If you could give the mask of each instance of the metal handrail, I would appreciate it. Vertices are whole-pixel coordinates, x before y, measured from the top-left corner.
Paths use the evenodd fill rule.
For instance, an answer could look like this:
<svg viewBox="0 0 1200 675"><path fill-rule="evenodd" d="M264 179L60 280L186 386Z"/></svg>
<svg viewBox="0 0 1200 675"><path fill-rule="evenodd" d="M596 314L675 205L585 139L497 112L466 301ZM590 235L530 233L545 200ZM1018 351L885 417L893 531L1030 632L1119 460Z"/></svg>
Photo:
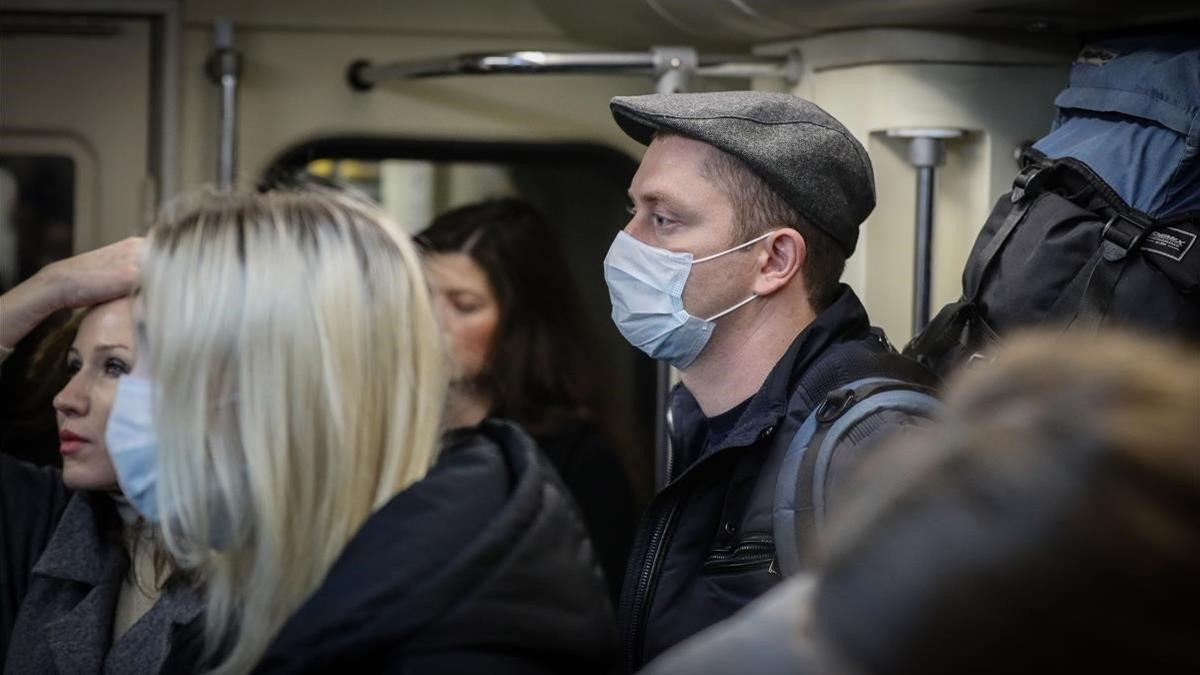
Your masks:
<svg viewBox="0 0 1200 675"><path fill-rule="evenodd" d="M675 53L680 48L656 48L646 52L561 52L530 50L490 53L474 53L438 58L382 63L359 59L350 65L347 76L352 87L359 90L368 90L385 81L464 75L516 74L607 73L644 74L655 76L687 66ZM730 78L775 77L795 81L799 75L795 56L777 57L715 55L697 56L693 74L700 76Z"/></svg>

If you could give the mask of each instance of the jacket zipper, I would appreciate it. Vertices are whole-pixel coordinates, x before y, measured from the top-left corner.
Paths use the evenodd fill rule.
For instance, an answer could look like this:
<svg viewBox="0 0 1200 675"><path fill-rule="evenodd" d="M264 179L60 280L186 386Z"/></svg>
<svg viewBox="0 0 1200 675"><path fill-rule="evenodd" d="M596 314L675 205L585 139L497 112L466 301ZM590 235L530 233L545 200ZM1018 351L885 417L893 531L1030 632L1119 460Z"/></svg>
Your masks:
<svg viewBox="0 0 1200 675"><path fill-rule="evenodd" d="M678 506L677 502L672 502L671 506L657 521L648 542L648 555L645 562L641 567L637 586L631 604L630 619L627 644L627 660L628 672L633 673L640 664L643 649L641 631L645 618L650 593L653 587L664 546L664 542L673 523Z"/></svg>
<svg viewBox="0 0 1200 675"><path fill-rule="evenodd" d="M746 540L737 545L711 552L704 562L704 570L711 572L730 571L758 567L770 562L774 559L775 553L774 543L768 538Z"/></svg>

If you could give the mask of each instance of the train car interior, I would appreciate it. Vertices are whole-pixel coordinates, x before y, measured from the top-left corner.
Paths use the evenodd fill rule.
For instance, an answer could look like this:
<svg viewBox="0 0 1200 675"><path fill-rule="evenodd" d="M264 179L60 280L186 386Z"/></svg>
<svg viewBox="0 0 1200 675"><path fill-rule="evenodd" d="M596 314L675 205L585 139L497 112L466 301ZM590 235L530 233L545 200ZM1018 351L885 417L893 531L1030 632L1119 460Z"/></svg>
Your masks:
<svg viewBox="0 0 1200 675"><path fill-rule="evenodd" d="M250 187L283 167L350 182L378 199L399 222L414 232L440 211L484 197L522 195L544 210L560 234L610 367L623 425L640 444L653 439L654 369L607 324L607 295L597 271L613 232L624 223L625 191L640 148L611 123L606 101L614 95L751 88L794 93L816 102L842 121L866 145L874 163L878 202L844 277L897 344L912 336L916 296L926 312L958 297L962 265L994 199L1006 190L1015 170L1014 152L1047 131L1068 65L1087 37L1157 29L1197 18L1192 3L974 2L643 2L597 3L523 0L492 2L269 2L46 2L3 1L2 146L5 188L22 213L6 225L4 289L50 261L142 231L161 202L205 187ZM911 162L910 146L931 142L931 242L927 256L916 256L914 226L920 169Z"/></svg>
<svg viewBox="0 0 1200 675"><path fill-rule="evenodd" d="M0 294L52 263L145 232L161 210L211 192L252 191L290 182L337 184L369 197L409 234L415 235L446 211L487 199L520 198L540 211L561 243L563 262L576 288L609 416L608 427L640 513L670 478L666 400L679 372L633 348L614 325L602 264L614 238L629 220L627 190L646 149L615 124L609 102L615 96L745 90L788 93L813 102L844 125L871 157L876 201L842 277L898 349L919 333L942 307L963 295L963 270L998 198L1011 191L1024 151L1051 129L1059 96L1083 47L1098 40L1200 34L1200 5L1194 0L850 0L343 0L0 0ZM63 311L21 341L0 372L0 451L40 465L62 466L52 399L68 380L60 367L40 361L39 344L72 318ZM1182 260L1188 241L1166 241Z"/></svg>

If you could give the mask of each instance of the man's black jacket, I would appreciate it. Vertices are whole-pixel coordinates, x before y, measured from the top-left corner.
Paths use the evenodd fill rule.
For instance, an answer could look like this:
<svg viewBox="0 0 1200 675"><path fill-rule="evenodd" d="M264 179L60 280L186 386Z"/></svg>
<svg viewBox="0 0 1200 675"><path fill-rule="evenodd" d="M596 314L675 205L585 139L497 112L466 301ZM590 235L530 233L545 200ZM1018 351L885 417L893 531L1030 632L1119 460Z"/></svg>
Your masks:
<svg viewBox="0 0 1200 675"><path fill-rule="evenodd" d="M643 519L626 574L619 616L628 670L637 670L663 651L703 629L727 618L781 580L776 566L771 512L778 468L771 459L783 456L776 444L788 444L805 418L832 390L865 377L886 376L928 385L934 378L914 362L896 354L879 331L872 329L864 307L850 288L843 286L837 300L798 336L751 399L731 431L716 445L707 444L707 421L691 393L681 385L673 391L670 403L671 447L667 484L654 498ZM833 452L826 487L830 510L836 511L850 473L880 439L907 425L920 423L903 412L884 410L863 420Z"/></svg>

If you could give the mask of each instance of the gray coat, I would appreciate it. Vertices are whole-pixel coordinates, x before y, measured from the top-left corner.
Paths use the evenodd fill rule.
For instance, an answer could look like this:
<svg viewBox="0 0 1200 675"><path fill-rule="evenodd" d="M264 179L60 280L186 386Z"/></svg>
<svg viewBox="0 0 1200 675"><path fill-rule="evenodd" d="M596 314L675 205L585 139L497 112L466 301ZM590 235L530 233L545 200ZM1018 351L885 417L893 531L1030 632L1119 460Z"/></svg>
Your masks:
<svg viewBox="0 0 1200 675"><path fill-rule="evenodd" d="M130 563L118 538L103 534L120 526L114 505L105 495L78 493L72 496L51 539L30 573L28 587L17 615L4 668L5 674L52 673L75 675L90 673L157 673L183 627L199 617L203 605L198 593L186 583L168 584L152 608L115 643L111 642L116 603Z"/></svg>
<svg viewBox="0 0 1200 675"><path fill-rule="evenodd" d="M801 575L790 579L757 600L729 619L713 626L685 641L653 661L640 675L723 675L729 673L754 673L758 675L800 675L832 672L819 664L816 647L812 644L808 622L809 607L815 584L813 577Z"/></svg>

